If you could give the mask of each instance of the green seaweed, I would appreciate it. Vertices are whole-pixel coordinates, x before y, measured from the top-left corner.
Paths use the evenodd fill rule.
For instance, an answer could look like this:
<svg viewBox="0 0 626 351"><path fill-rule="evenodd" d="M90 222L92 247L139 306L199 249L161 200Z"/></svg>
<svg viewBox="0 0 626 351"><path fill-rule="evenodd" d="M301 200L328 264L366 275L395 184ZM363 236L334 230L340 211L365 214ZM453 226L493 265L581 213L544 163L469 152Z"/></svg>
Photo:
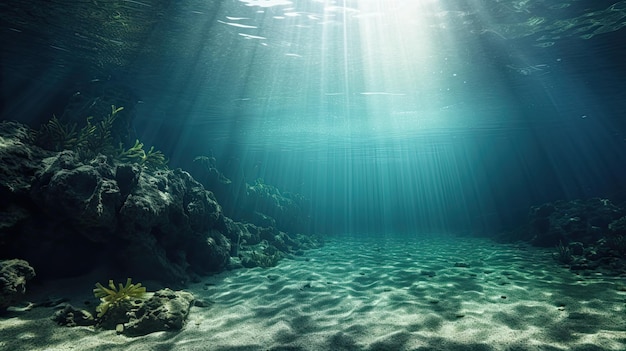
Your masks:
<svg viewBox="0 0 626 351"><path fill-rule="evenodd" d="M141 285L141 283L133 284L132 285L131 278L127 278L126 284L119 283L117 288L112 280L109 280L108 289L98 282L93 290L95 297L101 299L101 304L96 309L98 319L105 315L108 310L112 307L117 306L121 303L132 298L143 298L146 292L146 288Z"/></svg>
<svg viewBox="0 0 626 351"><path fill-rule="evenodd" d="M122 162L137 163L149 169L167 169L167 160L161 151L155 151L153 146L146 152L143 148L144 144L137 140L136 140L134 145L126 150L120 143L117 153L116 158Z"/></svg>
<svg viewBox="0 0 626 351"><path fill-rule="evenodd" d="M152 147L146 151L143 144L137 139L134 145L127 149L122 144L116 149L113 143L112 130L118 114L125 108L112 105L110 114L94 124L94 116L87 117L84 128L78 129L77 124L64 124L55 116L40 128L35 137L36 143L43 148L56 151L69 150L75 151L81 160L89 160L100 154L113 158L119 162L136 163L149 169L167 169L167 160L161 151L157 151Z"/></svg>
<svg viewBox="0 0 626 351"><path fill-rule="evenodd" d="M54 114L53 117L46 124L42 125L36 136L36 143L43 148L56 151L67 150L72 150L80 147L85 144L85 138L89 131L86 127L78 131L76 123L67 125L62 123Z"/></svg>
<svg viewBox="0 0 626 351"><path fill-rule="evenodd" d="M167 168L167 160L164 154L160 151L154 151L153 145L145 154L144 158L142 160L141 164L146 167L150 169L154 169Z"/></svg>
<svg viewBox="0 0 626 351"><path fill-rule="evenodd" d="M573 262L574 258L569 246L565 245L562 244L562 242L558 242L560 243L556 246L556 252L552 254L553 259L559 263L564 264L569 264Z"/></svg>
<svg viewBox="0 0 626 351"><path fill-rule="evenodd" d="M94 156L99 153L107 155L111 155L114 151L112 133L113 126L116 120L118 113L124 109L123 107L116 108L114 104L111 107L111 113L95 124L92 124L93 116L87 117L87 128L90 128L94 130L89 134L84 150L92 154L89 156Z"/></svg>
<svg viewBox="0 0 626 351"><path fill-rule="evenodd" d="M87 117L85 126L79 129L76 123L68 124L64 124L55 116L42 126L36 134L36 143L43 148L56 151L71 150L78 152L84 158L92 157L99 153L106 154L110 154L113 149L112 144L111 130L119 112L123 110L123 106L118 108L112 105L110 114L97 123L93 123L93 116Z"/></svg>
<svg viewBox="0 0 626 351"><path fill-rule="evenodd" d="M134 145L128 149L124 149L123 145L120 143L117 153L116 157L119 161L123 162L132 163L138 163L142 160L145 155L143 148L143 143L140 143L139 140L136 140Z"/></svg>

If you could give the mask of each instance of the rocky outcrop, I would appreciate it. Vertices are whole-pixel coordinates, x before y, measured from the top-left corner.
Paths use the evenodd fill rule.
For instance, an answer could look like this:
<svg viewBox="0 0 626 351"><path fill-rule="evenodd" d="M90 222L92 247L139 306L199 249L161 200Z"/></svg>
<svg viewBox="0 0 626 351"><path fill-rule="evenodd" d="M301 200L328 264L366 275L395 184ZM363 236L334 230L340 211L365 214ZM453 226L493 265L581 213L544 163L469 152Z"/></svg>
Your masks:
<svg viewBox="0 0 626 351"><path fill-rule="evenodd" d="M193 294L182 291L175 291L166 288L150 294L147 298L127 300L110 308L107 313L96 321L96 326L103 329L115 330L128 336L138 336L147 334L158 331L174 331L182 329L187 318L194 299Z"/></svg>
<svg viewBox="0 0 626 351"><path fill-rule="evenodd" d="M0 311L1 311L21 300L26 290L26 282L35 276L35 270L25 261L17 259L0 261Z"/></svg>
<svg viewBox="0 0 626 351"><path fill-rule="evenodd" d="M0 123L0 233L0 242L6 242L9 238L31 215L33 204L30 197L31 184L37 179L35 174L41 167L41 160L53 153L29 146L33 143L33 132L25 126L18 123L5 121ZM16 256L6 252L2 257L7 258Z"/></svg>
<svg viewBox="0 0 626 351"><path fill-rule="evenodd" d="M593 271L597 273L612 275L625 275L626 269L626 207L616 205L608 199L592 198L587 200L557 201L531 207L528 223L512 231L501 234L497 239L504 242L525 241L534 246L552 248L553 252L552 256L557 264L565 266L578 273L582 271Z"/></svg>
<svg viewBox="0 0 626 351"><path fill-rule="evenodd" d="M175 291L166 288L149 294L147 298L130 299L111 307L102 317L94 318L92 312L82 309L78 309L69 304L67 304L53 315L52 319L60 325L71 327L80 326L95 326L102 329L115 330L119 333L129 336L140 336L159 331L177 331L183 328L188 317L191 308L194 302L194 296L190 293L182 291Z"/></svg>
<svg viewBox="0 0 626 351"><path fill-rule="evenodd" d="M154 295L140 304L128 314L130 318L123 328L122 333L128 336L139 336L158 331L176 331L182 329L187 319L189 312L194 300L194 296L190 293L182 291L173 291L169 289L163 289L154 293Z"/></svg>
<svg viewBox="0 0 626 351"><path fill-rule="evenodd" d="M142 277L154 272L154 267L162 267L158 273L169 281L183 280L191 272L199 274L221 270L228 261L229 243L212 229L221 215L221 208L211 193L207 191L187 173L181 170L168 170L151 173L142 172L136 185L125 199L118 212L119 228L117 234L126 244L120 251L118 256L123 265L134 267Z"/></svg>
<svg viewBox="0 0 626 351"><path fill-rule="evenodd" d="M558 201L537 206L531 208L530 212L528 238L534 246L547 247L555 247L559 242L566 243L577 241L587 244L595 242L604 236L609 231L609 224L623 216L626 212L621 208L615 205L608 199L593 198L585 200Z"/></svg>
<svg viewBox="0 0 626 351"><path fill-rule="evenodd" d="M93 326L96 322L94 318L92 313L84 309L79 309L75 307L70 304L66 304L63 308L55 312L51 319L60 325L69 327L84 326Z"/></svg>
<svg viewBox="0 0 626 351"><path fill-rule="evenodd" d="M3 121L0 125L0 142L7 146L0 149L0 258L18 257L27 260L37 271L39 276L46 278L78 275L99 267L139 280L152 279L169 284L181 285L198 275L223 270L231 261L231 255L241 260L246 252L263 262L275 262L284 256L315 245L311 239L294 234L288 235L271 226L263 228L254 225L235 222L224 216L215 196L189 174L181 169L153 168L137 163L123 162L110 155L106 156L78 150L45 151L33 144L34 132L20 124ZM272 260L267 260L264 253L271 252Z"/></svg>
<svg viewBox="0 0 626 351"><path fill-rule="evenodd" d="M33 145L32 131L20 124L4 122L0 126L0 136L5 147L0 149L0 161L3 165L0 175L0 238L4 239L0 247L0 258L10 255L26 259L34 265L44 278L80 274L101 265L124 271L125 275L179 283L187 281L194 275L222 269L229 260L230 244L222 234L212 229L221 215L221 209L214 196L183 170L149 170L136 164L120 163L100 154L87 160L74 151L49 152Z"/></svg>
<svg viewBox="0 0 626 351"><path fill-rule="evenodd" d="M72 226L73 229L90 241L96 243L105 243L113 237L109 234L117 229L117 212L123 201L118 185L113 176L115 167L108 164L105 156L99 156L85 164L79 161L78 157L73 151L63 151L42 160L43 167L38 171L31 191L32 199L38 207L46 211L46 214L58 221L63 221Z"/></svg>
<svg viewBox="0 0 626 351"><path fill-rule="evenodd" d="M219 200L226 215L240 221L252 223L260 227L273 227L290 234L299 233L307 233L310 229L310 219L307 201L300 193L282 192L276 187L266 183L260 178L254 179L252 184L247 182L245 177L241 170L241 166L231 167L228 178L218 170L217 161L214 157L201 156L196 158L193 165L190 169L190 173L208 189L214 192Z"/></svg>
<svg viewBox="0 0 626 351"><path fill-rule="evenodd" d="M226 246L223 251L228 252L227 242L209 231L221 215L221 209L211 193L207 191L187 173L181 170L166 170L148 171L138 167L129 170L129 165L113 165L102 155L86 163L80 162L72 151L64 151L43 160L45 166L37 173L32 192L32 200L57 223L62 224L73 235L99 249L109 250L107 256L113 258L115 264L127 267L130 275L159 279L172 282L186 281L191 273L203 273L220 270L229 259L214 249L216 245ZM128 193L123 195L120 185Z"/></svg>

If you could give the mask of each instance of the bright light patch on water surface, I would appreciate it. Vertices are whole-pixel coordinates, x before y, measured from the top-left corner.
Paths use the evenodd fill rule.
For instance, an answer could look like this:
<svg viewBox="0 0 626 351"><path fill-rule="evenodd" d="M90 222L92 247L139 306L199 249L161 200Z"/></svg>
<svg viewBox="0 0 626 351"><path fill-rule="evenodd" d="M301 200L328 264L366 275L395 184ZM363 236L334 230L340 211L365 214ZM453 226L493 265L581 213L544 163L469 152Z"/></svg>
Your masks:
<svg viewBox="0 0 626 351"><path fill-rule="evenodd" d="M269 7L278 6L291 5L292 3L291 1L283 0L239 0L249 6Z"/></svg>
<svg viewBox="0 0 626 351"><path fill-rule="evenodd" d="M358 91L357 99L362 100L365 105L367 124L370 132L375 133L379 131L398 132L421 128L425 125L417 119L426 118L432 121L432 116L416 114L401 114L401 112L419 110L433 112L432 102L419 93L436 89L440 81L432 75L442 63L437 50L444 46L448 38L441 38L442 24L436 15L437 9L433 1L372 0L353 2L351 8L343 10L351 13L351 21L357 22L358 32L352 32L345 39L345 45L355 47L351 51L362 63L360 86L347 87L347 91ZM346 66L350 64L350 57L346 57ZM351 81L348 76L345 81Z"/></svg>
<svg viewBox="0 0 626 351"><path fill-rule="evenodd" d="M250 134L252 138L268 138L274 140L311 131L332 130L336 137L372 134L392 138L397 135L434 128L450 128L454 108L459 106L450 93L450 84L458 85L465 79L450 60L466 44L455 36L453 28L468 15L462 11L451 12L440 0L239 0L244 6L238 10L233 10L216 21L222 28L227 27L250 44L235 49L243 61L250 54L249 71L253 80L246 80L248 89L237 99L246 99L245 111L261 117L254 120L256 132Z"/></svg>

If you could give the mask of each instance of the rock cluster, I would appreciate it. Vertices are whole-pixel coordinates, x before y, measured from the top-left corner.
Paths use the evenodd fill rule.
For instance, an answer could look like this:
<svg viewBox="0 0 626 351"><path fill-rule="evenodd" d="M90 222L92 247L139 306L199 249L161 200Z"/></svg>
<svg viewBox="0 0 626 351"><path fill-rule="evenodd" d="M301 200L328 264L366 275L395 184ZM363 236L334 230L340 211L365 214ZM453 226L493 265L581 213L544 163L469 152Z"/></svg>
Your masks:
<svg viewBox="0 0 626 351"><path fill-rule="evenodd" d="M262 228L251 224L235 222L225 216L213 193L207 190L188 173L180 169L149 169L137 163L125 163L100 154L86 159L77 151L65 150L58 152L44 150L32 144L34 132L24 125L12 122L1 122L0 127L0 198L0 258L19 258L27 260L42 278L50 278L82 274L95 268L106 268L123 276L131 276L137 280L152 279L168 284L183 284L198 275L224 270L231 261L231 256L244 260L246 255L257 257L256 266L268 262L267 257L277 259L316 244L309 238L281 232L273 227ZM254 259L248 266L255 266Z"/></svg>
<svg viewBox="0 0 626 351"><path fill-rule="evenodd" d="M608 233L610 224L626 215L626 210L614 204L608 199L593 198L585 200L559 201L531 207L529 218L530 226L529 230L530 240L534 246L545 247L553 247L561 242L566 243L577 241L587 244L592 243L600 239Z"/></svg>
<svg viewBox="0 0 626 351"><path fill-rule="evenodd" d="M226 215L234 219L254 224L261 227L275 227L290 233L308 233L310 229L310 219L307 200L301 195L296 193L280 191L277 187L266 183L260 178L253 179L250 175L244 175L241 166L232 167L226 167L229 179L218 169L217 160L213 157L202 156L196 158L193 165L188 171L200 182L215 193L221 204Z"/></svg>
<svg viewBox="0 0 626 351"><path fill-rule="evenodd" d="M92 313L83 309L78 309L68 304L62 309L56 312L52 319L59 324L70 327L77 326L94 326L102 329L115 330L119 333L129 336L140 336L159 331L176 331L182 329L188 317L190 309L194 302L193 294L182 291L175 291L166 288L152 293L147 298L130 300L112 307L102 318L94 318Z"/></svg>
<svg viewBox="0 0 626 351"><path fill-rule="evenodd" d="M35 270L25 261L17 259L9 260L0 261L0 312L20 300L26 291L26 282L35 276Z"/></svg>
<svg viewBox="0 0 626 351"><path fill-rule="evenodd" d="M153 296L140 302L127 314L130 318L124 325L122 333L129 336L136 336L145 335L157 331L174 331L182 329L189 314L190 309L193 304L194 298L192 294L184 291L173 291L167 288L155 292Z"/></svg>
<svg viewBox="0 0 626 351"><path fill-rule="evenodd" d="M567 266L575 271L591 270L598 271L603 271L610 274L624 274L626 270L626 207L617 205L607 199L593 198L584 200L558 201L531 207L528 223L512 232L505 233L500 239L505 238L529 242L532 246L554 248L553 258L559 263Z"/></svg>

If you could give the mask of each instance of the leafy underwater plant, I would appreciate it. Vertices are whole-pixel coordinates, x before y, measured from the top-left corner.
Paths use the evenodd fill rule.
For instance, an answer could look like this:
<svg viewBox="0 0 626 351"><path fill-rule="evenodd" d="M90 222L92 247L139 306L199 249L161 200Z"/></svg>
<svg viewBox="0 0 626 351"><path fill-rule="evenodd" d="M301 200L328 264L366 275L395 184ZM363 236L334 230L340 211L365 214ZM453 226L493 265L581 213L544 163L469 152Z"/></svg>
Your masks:
<svg viewBox="0 0 626 351"><path fill-rule="evenodd" d="M556 246L556 252L552 254L553 259L558 262L562 264L569 264L573 262L574 258L569 246L565 245L562 244L562 242L558 242L560 243Z"/></svg>
<svg viewBox="0 0 626 351"><path fill-rule="evenodd" d="M117 149L113 144L113 129L119 113L125 108L112 105L110 114L96 123L93 116L87 117L85 126L79 129L76 123L65 124L55 116L40 128L35 134L36 144L46 149L55 151L70 150L76 151L82 160L87 160L101 154L122 162L136 163L146 168L154 170L167 168L168 161L163 153L151 147L144 151L144 144L136 140L134 145L127 149L121 143Z"/></svg>
<svg viewBox="0 0 626 351"><path fill-rule="evenodd" d="M115 157L122 162L136 163L150 169L167 169L167 161L164 154L160 151L155 151L153 146L147 152L143 148L144 144L136 140L134 145L128 149L125 150L121 144Z"/></svg>
<svg viewBox="0 0 626 351"><path fill-rule="evenodd" d="M123 107L117 107L114 105L111 106L111 113L95 124L92 124L93 116L87 118L87 124L86 128L91 131L88 138L86 138L86 144L84 148L86 153L85 157L93 157L99 153L108 155L114 152L113 139L112 133L117 116L118 113L124 109Z"/></svg>
<svg viewBox="0 0 626 351"><path fill-rule="evenodd" d="M117 288L112 280L109 280L108 289L98 282L93 290L95 297L101 299L101 304L96 309L98 319L105 315L108 310L112 307L117 306L121 303L132 298L142 298L146 292L146 288L140 284L142 283L132 284L131 278L127 278L126 285L119 283Z"/></svg>
<svg viewBox="0 0 626 351"><path fill-rule="evenodd" d="M87 117L85 126L79 129L76 123L66 124L62 122L55 116L45 124L41 126L40 130L36 133L36 141L38 145L46 149L57 151L68 150L73 150L83 154L83 158L91 157L98 153L108 154L112 149L112 139L111 132L118 113L123 110L123 107L116 107L112 105L110 114L97 123L93 123L94 116Z"/></svg>
<svg viewBox="0 0 626 351"><path fill-rule="evenodd" d="M86 139L90 133L95 132L91 129L86 127L78 131L76 124L63 124L54 114L52 118L46 124L42 125L40 129L36 134L36 143L43 148L56 151L66 150L70 150L83 147L86 143Z"/></svg>

